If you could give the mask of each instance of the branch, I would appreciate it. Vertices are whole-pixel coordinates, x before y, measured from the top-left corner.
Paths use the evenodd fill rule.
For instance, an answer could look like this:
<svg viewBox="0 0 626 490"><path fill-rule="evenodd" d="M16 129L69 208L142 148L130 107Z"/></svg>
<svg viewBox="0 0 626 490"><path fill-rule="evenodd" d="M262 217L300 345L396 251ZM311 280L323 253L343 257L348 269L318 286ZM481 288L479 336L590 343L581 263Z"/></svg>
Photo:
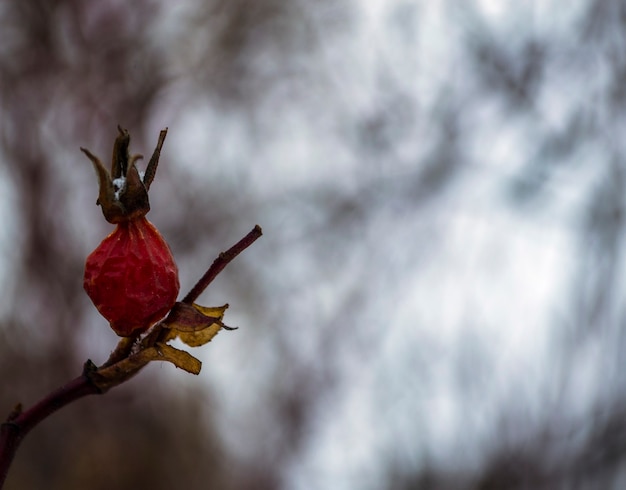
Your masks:
<svg viewBox="0 0 626 490"><path fill-rule="evenodd" d="M81 375L49 394L29 409L22 411L21 404L15 408L0 427L0 489L3 487L8 471L20 444L29 431L59 409L85 396L105 393L110 389L125 382L140 371L150 360L156 360L157 354L163 356L161 349L168 347L161 344L155 345L163 336L159 334L164 330L162 324L157 324L154 328L156 335L149 334L141 343L141 350L133 352L136 338L122 338L108 360L98 369L89 359L85 364ZM257 224L247 235L227 251L220 254L202 277L181 302L187 304L192 304L221 271L238 255L262 235L261 229ZM171 360L162 356L161 360ZM220 327L224 325L219 321Z"/></svg>
<svg viewBox="0 0 626 490"><path fill-rule="evenodd" d="M189 304L193 303L215 278L232 260L255 241L262 235L262 230L259 225L255 225L255 227L243 238L226 252L222 252L202 277L191 290L183 299L182 302Z"/></svg>
<svg viewBox="0 0 626 490"><path fill-rule="evenodd" d="M98 387L91 382L88 373L90 366L96 367L87 360L83 374L51 393L26 411L22 411L20 404L9 416L6 422L0 426L0 489L3 484L15 454L19 445L28 432L40 422L56 411L76 400L88 395L102 393Z"/></svg>

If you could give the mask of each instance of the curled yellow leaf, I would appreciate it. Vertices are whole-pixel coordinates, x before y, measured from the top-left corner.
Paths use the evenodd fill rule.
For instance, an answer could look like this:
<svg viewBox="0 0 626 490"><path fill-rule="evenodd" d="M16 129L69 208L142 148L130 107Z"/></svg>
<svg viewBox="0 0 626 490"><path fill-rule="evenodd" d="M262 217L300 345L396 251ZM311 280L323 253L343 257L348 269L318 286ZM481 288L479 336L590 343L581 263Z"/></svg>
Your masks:
<svg viewBox="0 0 626 490"><path fill-rule="evenodd" d="M158 355L152 360L164 360L173 363L175 366L188 372L196 375L200 373L202 364L199 360L187 352L182 350L177 349L167 344L161 343L157 343L154 348Z"/></svg>
<svg viewBox="0 0 626 490"><path fill-rule="evenodd" d="M225 310L228 308L228 304L218 307L205 307L195 304L191 305L179 302L174 307L163 324L169 331L164 340L168 341L177 337L188 346L195 347L203 345L209 342L224 326L222 322Z"/></svg>

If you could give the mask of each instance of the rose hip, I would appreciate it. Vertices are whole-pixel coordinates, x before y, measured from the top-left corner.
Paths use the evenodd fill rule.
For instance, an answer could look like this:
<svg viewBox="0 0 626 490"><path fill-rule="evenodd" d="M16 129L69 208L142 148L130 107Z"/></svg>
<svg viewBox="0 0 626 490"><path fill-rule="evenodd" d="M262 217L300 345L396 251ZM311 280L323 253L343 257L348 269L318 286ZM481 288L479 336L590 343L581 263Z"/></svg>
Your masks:
<svg viewBox="0 0 626 490"><path fill-rule="evenodd" d="M101 205L104 216L108 221L117 225L115 230L87 257L84 279L84 288L98 310L110 323L112 329L120 336L132 336L143 332L166 315L173 306L179 291L178 271L169 247L156 228L144 216L149 210L148 190L154 177L166 131L161 132L158 143L143 177L139 175L134 163L142 156L136 155L131 157L128 152L130 138L127 131L118 128L120 133L114 144L112 169L110 175L98 158L81 148L93 163L99 179L100 189L97 204Z"/></svg>
<svg viewBox="0 0 626 490"><path fill-rule="evenodd" d="M144 331L166 315L175 303L179 290L178 271L169 247L158 231L146 218L142 218L120 223L117 227L87 258L84 279L84 288L98 310L110 323L112 329L120 336L130 336Z"/></svg>

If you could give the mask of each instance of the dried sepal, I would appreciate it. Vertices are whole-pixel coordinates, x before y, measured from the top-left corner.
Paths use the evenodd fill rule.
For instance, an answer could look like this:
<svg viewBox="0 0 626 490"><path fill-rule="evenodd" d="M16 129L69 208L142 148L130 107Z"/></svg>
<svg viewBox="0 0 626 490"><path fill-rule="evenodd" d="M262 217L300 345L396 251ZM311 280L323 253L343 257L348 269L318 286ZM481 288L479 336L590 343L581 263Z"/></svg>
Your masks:
<svg viewBox="0 0 626 490"><path fill-rule="evenodd" d="M111 175L113 179L115 179L126 175L128 167L128 161L130 140L130 136L127 130L122 128L118 125L117 127L119 134L114 143L111 166Z"/></svg>
<svg viewBox="0 0 626 490"><path fill-rule="evenodd" d="M161 130L158 141L143 178L139 174L135 164L137 160L144 158L140 155L130 155L129 151L130 137L128 131L118 126L119 134L114 143L110 174L100 160L88 150L84 148L80 148L94 165L99 183L99 196L97 202L101 207L106 220L112 223L118 223L142 217L150 210L148 191L155 175L162 146L168 130Z"/></svg>
<svg viewBox="0 0 626 490"><path fill-rule="evenodd" d="M143 184L148 191L155 176L159 161L161 149L167 134L167 128L160 132L158 140L157 145L149 162L146 168L143 179Z"/></svg>
<svg viewBox="0 0 626 490"><path fill-rule="evenodd" d="M96 202L97 205L102 205L103 212L107 221L111 221L107 215L111 217L124 214L124 210L120 202L115 199L115 189L110 174L98 158L88 150L81 147L81 151L92 161L99 183L99 193ZM116 210L110 209L111 205L119 208ZM105 206L101 204L105 202Z"/></svg>

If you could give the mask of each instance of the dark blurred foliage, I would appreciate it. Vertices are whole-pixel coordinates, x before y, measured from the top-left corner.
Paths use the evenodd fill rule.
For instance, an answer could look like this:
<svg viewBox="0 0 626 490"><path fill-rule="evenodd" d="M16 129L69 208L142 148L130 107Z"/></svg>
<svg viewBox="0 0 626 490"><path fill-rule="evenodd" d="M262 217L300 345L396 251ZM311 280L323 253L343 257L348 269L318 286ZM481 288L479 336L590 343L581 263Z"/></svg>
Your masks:
<svg viewBox="0 0 626 490"><path fill-rule="evenodd" d="M374 348L374 327L356 332L348 327L366 302L365 285L395 295L394 279L369 269L371 257L391 259L376 241L362 237L363 225L376 217L403 221L437 206L468 171L464 157L469 111L487 101L498 104L507 117L544 129L523 169L503 182L509 205L536 214L554 205L553 182L559 169L586 165L571 157L592 143L604 147L603 161L588 162L602 167L602 178L587 198L585 213L574 222L581 239L579 269L572 274L572 311L563 322L561 386L567 386L583 338L607 337L605 393L589 417L561 417L568 399L546 402L545 417L531 424L515 411L515 399L495 424L483 461L475 468L393 458L379 460L389 489L494 489L621 488L626 450L623 310L618 266L623 260L624 149L620 144L624 102L626 7L621 1L590 0L574 38L510 38L483 23L470 7L459 8L467 25L464 47L467 92L443 88L433 113L427 115L432 138L420 165L408 162L398 148L409 140L421 105L392 70L381 69L379 95L349 128L334 120L328 123L363 164L351 185L316 184L266 197L245 192L246 174L240 182L196 181L176 164L176 155L163 159L152 193L153 217L174 248L182 273L200 273L216 253L246 233L262 209L272 211L275 221L290 224L286 208L308 225L291 227L285 244L264 236L269 246L257 252L267 264L254 264L254 251L239 260L236 271L221 285L238 297L231 307L259 311L270 299L265 291L284 278L272 276L271 265L281 247L299 247L319 263L319 275L357 259L360 266L338 309L318 323L297 309L286 315L285 324L255 327L271 339L275 368L256 420L236 422L250 429L246 457L228 450L212 416L215 392L196 378L182 388L165 378L164 370L150 367L133 381L103 397L82 400L53 416L30 434L18 454L7 483L7 489L168 488L283 488L286 469L303 453L314 430L316 411L338 386L336 376L346 344L366 360ZM7 414L17 400L29 404L76 374L87 356L101 362L117 341L112 333L93 334L98 318L81 288L83 259L108 229L95 205L96 183L89 164L77 148L82 145L106 159L119 123L131 131L133 151L151 152L159 130L178 121L187 99L210 100L219 111L245 113L252 145L263 146L266 103L274 95L285 106L302 97L318 107L334 103L323 91L333 84L333 75L317 68L314 57L333 41L321 38L352 29L350 2L324 0L312 8L291 0L217 0L187 4L177 14L178 36L160 36L171 5L155 1L118 2L12 0L0 6L1 161L12 190L15 227L7 253L12 257L11 282L4 287L4 301L11 305L0 327L0 405ZM541 115L539 99L550 70L562 70L581 87L591 61L606 69L606 89L590 98L581 91L581 104L562 127L551 129ZM303 356L289 330L314 323L319 334L311 356ZM259 323L279 322L281 312L275 305ZM304 81L319 76L319 94L308 93ZM394 18L400 32L411 1ZM291 278L304 289L315 277ZM411 257L427 261L428 244ZM194 277L182 276L182 288L190 287ZM409 171L389 172L398 163ZM438 237L427 236L430 246L437 246ZM220 349L222 337L206 348ZM410 250L414 243L394 240ZM360 251L345 245L359 242Z"/></svg>

